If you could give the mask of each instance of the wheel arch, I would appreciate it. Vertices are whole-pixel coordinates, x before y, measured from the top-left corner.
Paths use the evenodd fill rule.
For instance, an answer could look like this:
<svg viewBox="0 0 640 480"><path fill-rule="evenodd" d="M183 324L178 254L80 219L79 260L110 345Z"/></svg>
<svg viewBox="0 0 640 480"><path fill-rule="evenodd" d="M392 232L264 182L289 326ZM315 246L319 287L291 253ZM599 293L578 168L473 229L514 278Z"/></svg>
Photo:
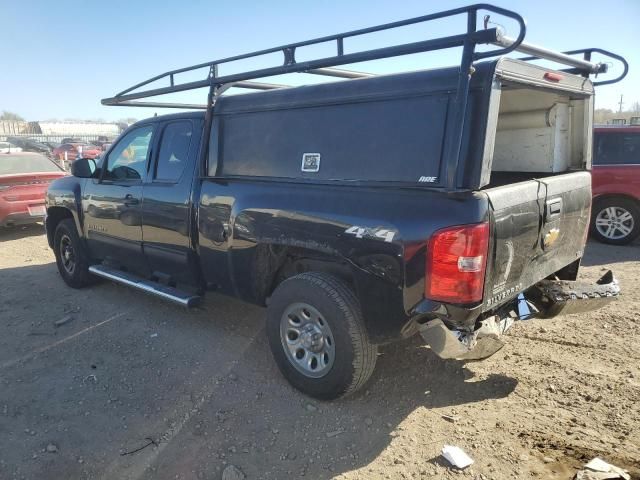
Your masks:
<svg viewBox="0 0 640 480"><path fill-rule="evenodd" d="M240 264L234 261L233 264L236 292L239 297L259 305L269 305L271 296L279 285L286 279L299 274L316 272L329 274L339 279L353 291L360 304L367 330L372 341L378 344L400 339L402 327L408 319L403 302L403 291L394 284L338 253L318 249L280 244L267 243L256 245L254 256L251 260L247 259ZM251 277L251 283L243 279Z"/></svg>
<svg viewBox="0 0 640 480"><path fill-rule="evenodd" d="M78 220L74 215L72 211L65 207L59 206L52 206L47 209L47 215L45 224L48 244L52 249L53 245L55 232L58 225L63 219L73 219L76 226L77 231L81 232Z"/></svg>
<svg viewBox="0 0 640 480"><path fill-rule="evenodd" d="M339 255L303 247L278 244L258 244L256 248L254 268L254 290L259 304L267 304L270 297L278 286L285 280L301 273L314 272L328 273L339 278L354 289L354 283L353 266L344 258Z"/></svg>

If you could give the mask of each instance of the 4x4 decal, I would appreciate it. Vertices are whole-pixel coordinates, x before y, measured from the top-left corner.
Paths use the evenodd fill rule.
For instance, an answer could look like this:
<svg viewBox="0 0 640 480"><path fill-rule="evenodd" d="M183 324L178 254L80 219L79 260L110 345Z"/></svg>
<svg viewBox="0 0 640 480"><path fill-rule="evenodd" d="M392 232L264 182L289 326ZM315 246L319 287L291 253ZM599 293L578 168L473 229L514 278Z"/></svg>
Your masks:
<svg viewBox="0 0 640 480"><path fill-rule="evenodd" d="M369 228L357 226L353 226L346 229L345 233L353 235L357 238L370 238L381 239L387 242L392 242L397 232L396 231L384 228Z"/></svg>

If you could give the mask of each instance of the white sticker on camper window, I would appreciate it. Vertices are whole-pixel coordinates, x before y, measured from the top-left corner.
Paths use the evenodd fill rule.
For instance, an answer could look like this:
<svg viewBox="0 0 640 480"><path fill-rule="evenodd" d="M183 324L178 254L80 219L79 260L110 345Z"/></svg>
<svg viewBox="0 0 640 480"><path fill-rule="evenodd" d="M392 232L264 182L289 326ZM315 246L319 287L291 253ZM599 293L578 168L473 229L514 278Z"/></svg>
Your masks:
<svg viewBox="0 0 640 480"><path fill-rule="evenodd" d="M320 167L320 163L321 157L320 153L304 153L302 159L301 172L318 172Z"/></svg>

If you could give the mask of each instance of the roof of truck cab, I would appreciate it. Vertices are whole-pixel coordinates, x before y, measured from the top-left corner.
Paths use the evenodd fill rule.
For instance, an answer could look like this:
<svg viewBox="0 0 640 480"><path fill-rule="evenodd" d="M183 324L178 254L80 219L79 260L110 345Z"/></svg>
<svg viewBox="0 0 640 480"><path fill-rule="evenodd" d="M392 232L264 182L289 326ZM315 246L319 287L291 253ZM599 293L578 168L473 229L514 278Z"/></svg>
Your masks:
<svg viewBox="0 0 640 480"><path fill-rule="evenodd" d="M184 112L175 113L171 114L159 115L141 120L131 125L132 126L145 124L169 120L178 119L192 118L199 119L204 118L205 112L203 111L186 111Z"/></svg>

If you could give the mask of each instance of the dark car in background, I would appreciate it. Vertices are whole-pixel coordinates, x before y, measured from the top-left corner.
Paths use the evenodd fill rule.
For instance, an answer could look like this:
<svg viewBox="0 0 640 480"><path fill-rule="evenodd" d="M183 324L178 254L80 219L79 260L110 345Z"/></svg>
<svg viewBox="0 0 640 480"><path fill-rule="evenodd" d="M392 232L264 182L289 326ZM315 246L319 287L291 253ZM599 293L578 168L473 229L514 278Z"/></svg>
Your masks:
<svg viewBox="0 0 640 480"><path fill-rule="evenodd" d="M630 243L640 235L640 126L611 126L595 127L594 134L592 179L593 200L591 230L593 236L601 242L618 245Z"/></svg>
<svg viewBox="0 0 640 480"><path fill-rule="evenodd" d="M35 152L40 153L46 155L50 155L52 150L50 146L44 143L34 139L30 138L20 137L15 136L7 137L6 141L18 147L22 148L23 151L28 152Z"/></svg>
<svg viewBox="0 0 640 480"><path fill-rule="evenodd" d="M43 141L42 143L46 145L53 151L53 150L61 145L61 142L49 141Z"/></svg>
<svg viewBox="0 0 640 480"><path fill-rule="evenodd" d="M66 137L61 140L60 144L73 143L84 143L84 140L74 137Z"/></svg>
<svg viewBox="0 0 640 480"><path fill-rule="evenodd" d="M0 226L9 226L27 224L42 221L45 214L45 194L50 182L66 175L54 162L42 155L32 152L0 153Z"/></svg>

